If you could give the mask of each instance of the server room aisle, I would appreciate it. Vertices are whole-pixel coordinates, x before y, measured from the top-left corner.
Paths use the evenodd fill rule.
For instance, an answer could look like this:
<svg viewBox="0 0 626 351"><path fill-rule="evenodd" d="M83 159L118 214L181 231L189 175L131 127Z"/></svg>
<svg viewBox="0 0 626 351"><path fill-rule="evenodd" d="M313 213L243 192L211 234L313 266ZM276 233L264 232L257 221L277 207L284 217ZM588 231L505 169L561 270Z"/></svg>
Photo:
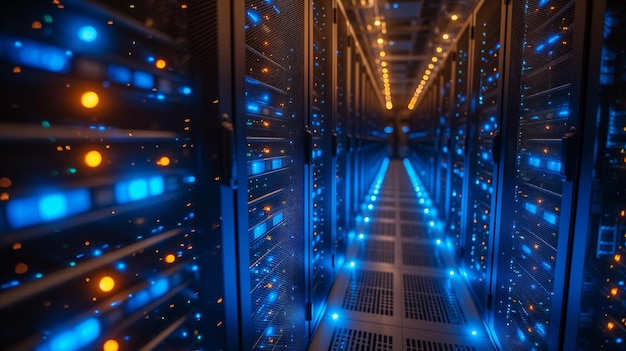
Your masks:
<svg viewBox="0 0 626 351"><path fill-rule="evenodd" d="M421 190L420 182L409 163L393 158L381 171L381 176L368 196L371 201L365 205L361 220L346 256L346 260L331 292L325 315L311 343L309 350L403 350L407 351L430 350L490 350L494 349L463 279L459 274L451 250L444 241L434 213L428 207L430 200Z"/></svg>

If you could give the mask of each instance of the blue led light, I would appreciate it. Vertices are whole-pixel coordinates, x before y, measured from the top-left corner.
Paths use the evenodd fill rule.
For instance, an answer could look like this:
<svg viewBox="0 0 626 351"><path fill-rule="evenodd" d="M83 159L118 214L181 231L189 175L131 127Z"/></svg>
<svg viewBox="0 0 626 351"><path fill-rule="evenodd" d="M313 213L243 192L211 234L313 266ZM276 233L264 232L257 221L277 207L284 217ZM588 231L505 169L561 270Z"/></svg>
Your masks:
<svg viewBox="0 0 626 351"><path fill-rule="evenodd" d="M385 126L387 127L384 127L384 132L388 134L392 133L393 131L393 127L389 126Z"/></svg>
<svg viewBox="0 0 626 351"><path fill-rule="evenodd" d="M540 0L538 5L541 7L545 6L549 1L550 0Z"/></svg>
<svg viewBox="0 0 626 351"><path fill-rule="evenodd" d="M141 178L118 182L115 186L115 196L118 203L124 203L141 200L151 196L156 196L162 194L164 191L164 179L160 176L156 176L149 178Z"/></svg>
<svg viewBox="0 0 626 351"><path fill-rule="evenodd" d="M264 172L265 172L265 161L263 160L254 160L256 161L252 161L250 166L251 168L251 174L254 175L260 174Z"/></svg>
<svg viewBox="0 0 626 351"><path fill-rule="evenodd" d="M558 40L561 37L557 34L553 35L552 37L548 38L547 42L551 44L552 44Z"/></svg>
<svg viewBox="0 0 626 351"><path fill-rule="evenodd" d="M126 268L126 264L122 262L118 262L116 266L118 270L124 270Z"/></svg>
<svg viewBox="0 0 626 351"><path fill-rule="evenodd" d="M26 198L9 200L6 210L9 224L15 228L20 228L66 217L72 215L87 211L91 206L91 199L88 190L84 189L78 189L61 192L47 193L36 196ZM33 209L38 209L34 213Z"/></svg>
<svg viewBox="0 0 626 351"><path fill-rule="evenodd" d="M167 278L161 278L155 282L152 282L152 284L150 288L150 294L153 299L158 297L166 293L168 289L169 285Z"/></svg>
<svg viewBox="0 0 626 351"><path fill-rule="evenodd" d="M365 237L363 233L360 233L358 236L359 239L364 239L364 237Z"/></svg>
<svg viewBox="0 0 626 351"><path fill-rule="evenodd" d="M526 339L526 337L522 330L518 328L517 331L517 335L520 341L524 342Z"/></svg>
<svg viewBox="0 0 626 351"><path fill-rule="evenodd" d="M20 40L10 39L6 37L0 36L0 46L3 50L0 50L0 58L4 57L13 63L19 65L27 66L52 72L59 72L64 73L69 71L71 67L71 61L72 53L67 50L29 40Z"/></svg>
<svg viewBox="0 0 626 351"><path fill-rule="evenodd" d="M278 213L272 218L272 225L275 226L279 224L283 221L283 213L282 211Z"/></svg>
<svg viewBox="0 0 626 351"><path fill-rule="evenodd" d="M532 253L531 249L530 247L526 245L522 245L522 249L527 255L531 255Z"/></svg>
<svg viewBox="0 0 626 351"><path fill-rule="evenodd" d="M191 94L191 88L187 86L180 88L180 93L185 94L183 95L187 95Z"/></svg>
<svg viewBox="0 0 626 351"><path fill-rule="evenodd" d="M279 159L273 159L271 163L272 167L272 170L276 170L282 168L283 166L283 159L281 158L277 158Z"/></svg>
<svg viewBox="0 0 626 351"><path fill-rule="evenodd" d="M251 10L248 10L247 13L248 19L249 17L253 24L259 24L261 20L259 15L255 12Z"/></svg>
<svg viewBox="0 0 626 351"><path fill-rule="evenodd" d="M541 159L537 157L533 156L530 156L527 161L530 166L535 167L540 167L541 165Z"/></svg>
<svg viewBox="0 0 626 351"><path fill-rule="evenodd" d="M545 211L543 217L548 223L555 225L557 221L557 215L551 212Z"/></svg>
<svg viewBox="0 0 626 351"><path fill-rule="evenodd" d="M36 349L36 351L72 351L81 349L99 337L100 333L100 326L98 320L92 317L81 322L74 327L70 329L59 332L54 335Z"/></svg>
<svg viewBox="0 0 626 351"><path fill-rule="evenodd" d="M550 171L560 172L561 168L561 162L559 161L551 160L547 162L547 169L552 170Z"/></svg>
<svg viewBox="0 0 626 351"><path fill-rule="evenodd" d="M140 71L135 71L133 74L133 84L138 87L140 88L147 89L152 89L154 86L154 77L150 74L146 72Z"/></svg>
<svg viewBox="0 0 626 351"><path fill-rule="evenodd" d="M17 286L19 285L19 281L17 280L13 280L11 281L10 281L1 285L0 284L0 289L2 289L2 290Z"/></svg>
<svg viewBox="0 0 626 351"><path fill-rule="evenodd" d="M43 221L47 221L65 217L68 211L67 204L65 196L61 193L55 193L42 196L39 200L38 208L40 216Z"/></svg>
<svg viewBox="0 0 626 351"><path fill-rule="evenodd" d="M268 294L267 301L271 303L276 301L278 297L278 294L275 292L271 292Z"/></svg>
<svg viewBox="0 0 626 351"><path fill-rule="evenodd" d="M533 214L536 214L538 209L537 205L529 203L525 203L524 208L529 212Z"/></svg>
<svg viewBox="0 0 626 351"><path fill-rule="evenodd" d="M255 240L265 234L267 230L267 226L265 222L264 222L254 227L253 232L253 236Z"/></svg>
<svg viewBox="0 0 626 351"><path fill-rule="evenodd" d="M82 41L89 42L93 42L97 37L97 31L94 27L90 26L83 26L85 27L81 27L78 31L78 36Z"/></svg>
<svg viewBox="0 0 626 351"><path fill-rule="evenodd" d="M150 293L146 290L141 290L135 295L130 297L127 303L127 309L131 312L136 310L149 303L150 299Z"/></svg>
<svg viewBox="0 0 626 351"><path fill-rule="evenodd" d="M333 313L331 316L333 320L337 320L339 317L338 313Z"/></svg>

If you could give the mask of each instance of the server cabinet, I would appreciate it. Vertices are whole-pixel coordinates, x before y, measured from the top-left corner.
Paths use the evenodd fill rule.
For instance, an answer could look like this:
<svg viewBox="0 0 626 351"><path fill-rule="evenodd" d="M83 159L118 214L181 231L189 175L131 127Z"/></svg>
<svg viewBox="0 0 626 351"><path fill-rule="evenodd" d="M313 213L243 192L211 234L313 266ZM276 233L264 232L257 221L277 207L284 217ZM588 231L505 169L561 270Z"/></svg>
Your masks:
<svg viewBox="0 0 626 351"><path fill-rule="evenodd" d="M499 339L509 350L558 349L566 270L568 259L568 241L569 221L572 202L572 183L564 161L568 154L562 151L573 144L567 140L577 112L573 105L578 99L573 89L575 73L573 69L574 46L582 36L574 37L575 30L583 30L585 23L575 22L575 10L580 8L572 1L513 1L510 5L510 50L507 54L510 73L505 95L509 100L506 111L506 144L503 159L503 175L499 180L501 192L499 200L500 213L499 231L497 274L495 284L495 304L494 329Z"/></svg>
<svg viewBox="0 0 626 351"><path fill-rule="evenodd" d="M626 256L625 242L626 232L626 203L624 199L626 173L625 160L626 133L625 82L626 57L624 51L626 44L626 6L621 0L593 1L592 9L593 19L590 45L586 111L582 141L581 173L576 220L574 228L575 241L571 272L570 295L568 306L567 328L564 335L564 349L589 350L622 350L626 348L626 310L624 306L624 281L626 274L624 263Z"/></svg>
<svg viewBox="0 0 626 351"><path fill-rule="evenodd" d="M437 155L437 171L436 176L437 180L435 192L436 205L441 218L444 222L447 221L450 213L447 209L449 208L449 197L452 177L451 170L451 166L452 162L450 149L452 141L452 125L453 121L451 117L452 89L452 58L449 54L441 65L441 67L432 84L439 90L438 99L436 107L437 115L437 139L435 152ZM455 238L456 245L458 245L458 238Z"/></svg>
<svg viewBox="0 0 626 351"><path fill-rule="evenodd" d="M451 57L452 63L450 81L452 85L450 113L451 133L449 144L451 164L450 169L450 187L448 191L449 205L446 209L448 214L446 233L453 241L457 251L463 246L461 243L463 207L463 203L465 199L464 183L466 178L467 130L469 107L469 86L470 30L469 22L461 32L455 44L455 50Z"/></svg>
<svg viewBox="0 0 626 351"><path fill-rule="evenodd" d="M490 285L492 252L493 248L493 212L495 181L495 164L499 149L493 150L499 146L497 132L499 126L501 101L500 86L500 58L501 42L500 38L501 2L484 1L475 11L473 23L474 32L472 73L471 98L471 113L469 122L467 160L467 207L464 225L464 239L462 263L466 276L479 303L486 315Z"/></svg>
<svg viewBox="0 0 626 351"><path fill-rule="evenodd" d="M218 189L216 166L211 161L217 149L209 137L220 123L212 106L203 103L205 98L219 99L218 79L216 6L202 3L193 9L166 1L134 1L132 6L118 1L39 1L5 4L0 15L0 155L0 253L2 257L0 295L0 343L4 349L30 350L127 349L220 349L224 344L224 317L219 208L206 199Z"/></svg>
<svg viewBox="0 0 626 351"><path fill-rule="evenodd" d="M235 63L235 107L242 108L235 113L238 183L239 187L236 191L237 238L239 263L239 295L241 338L240 349L304 349L307 342L306 307L306 288L304 202L304 157L306 153L304 140L305 104L305 12L305 3L285 0L262 2L248 0L243 4L235 4Z"/></svg>
<svg viewBox="0 0 626 351"><path fill-rule="evenodd" d="M349 228L349 220L348 209L349 197L347 193L349 189L348 182L348 162L349 142L347 128L347 117L349 113L348 98L348 71L349 41L347 25L343 12L336 9L335 11L337 16L336 27L335 60L336 72L333 76L336 81L335 86L335 92L334 124L333 137L335 141L336 162L335 175L336 199L336 225L335 252L336 254L335 263L339 264L347 248L347 235Z"/></svg>
<svg viewBox="0 0 626 351"><path fill-rule="evenodd" d="M312 150L310 166L312 170L310 189L306 192L310 195L309 207L311 205L309 263L310 285L309 289L311 309L311 316L313 327L320 320L334 277L333 257L335 220L335 209L333 179L335 174L333 158L335 152L333 144L333 63L332 47L333 33L333 13L332 0L312 1L312 26L311 37L312 47L310 63L312 75L309 101L310 105L309 118L309 126L312 137Z"/></svg>

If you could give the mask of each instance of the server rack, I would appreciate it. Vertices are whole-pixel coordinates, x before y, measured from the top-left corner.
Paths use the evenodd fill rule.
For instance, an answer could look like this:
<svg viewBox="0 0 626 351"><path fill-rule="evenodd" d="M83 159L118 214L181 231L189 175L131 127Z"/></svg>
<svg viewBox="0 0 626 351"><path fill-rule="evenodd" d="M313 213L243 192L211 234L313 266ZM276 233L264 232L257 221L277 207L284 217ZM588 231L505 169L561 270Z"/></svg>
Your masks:
<svg viewBox="0 0 626 351"><path fill-rule="evenodd" d="M464 244L463 267L478 301L486 316L489 304L493 242L493 207L495 200L496 162L498 162L499 139L498 135L501 101L500 68L501 54L501 2L491 2L485 1L476 8L473 21L474 37L472 42L474 62L472 64L471 102L472 110L467 139L467 209L463 227L465 235Z"/></svg>
<svg viewBox="0 0 626 351"><path fill-rule="evenodd" d="M457 39L452 57L453 63L450 79L452 86L450 93L452 101L450 115L452 130L449 144L451 164L450 174L449 205L445 210L450 214L447 223L447 236L453 239L456 251L461 249L462 219L464 202L466 170L467 146L467 128L469 109L469 84L470 32L471 28L468 22Z"/></svg>
<svg viewBox="0 0 626 351"><path fill-rule="evenodd" d="M336 227L335 250L337 256L335 259L335 264L340 265L340 259L345 253L347 247L349 224L349 218L348 209L349 205L348 166L348 160L347 156L350 147L347 130L347 117L349 113L348 100L349 89L348 84L348 61L350 45L350 38L348 34L347 22L343 12L336 9L336 52L336 74L333 75L336 80L335 108L333 137L335 141L336 163L335 185L336 189Z"/></svg>
<svg viewBox="0 0 626 351"><path fill-rule="evenodd" d="M6 4L0 17L0 63L1 155L0 249L3 260L0 293L1 328L0 341L5 349L54 350L103 349L220 349L224 344L224 317L219 208L205 199L218 188L218 167L207 156L216 150L208 135L219 126L218 118L201 119L218 115L212 106L203 104L201 97L220 98L217 79L203 85L196 80L215 75L220 65L212 50L217 44L217 22L215 5L204 4L193 9L163 1L136 1L131 7L121 2L42 2Z"/></svg>
<svg viewBox="0 0 626 351"><path fill-rule="evenodd" d="M310 295L312 330L320 319L335 276L333 257L334 252L335 208L333 181L335 173L333 160L335 152L333 144L333 59L332 43L333 37L333 7L332 1L312 1L312 29L311 34L312 50L311 55L312 73L309 120L309 126L312 137L312 152L311 156L312 180L311 188L306 192L310 193L311 219L310 231L311 235L310 260Z"/></svg>
<svg viewBox="0 0 626 351"><path fill-rule="evenodd" d="M279 348L304 349L307 342L306 301L305 233L304 214L305 210L304 189L305 139L304 133L306 101L304 91L306 84L305 53L305 16L308 12L303 3L283 0L268 2L247 1L235 7L233 15L235 19L235 43L243 43L235 49L235 107L245 109L235 113L238 183L241 188L236 188L236 229L239 263L240 349L264 349Z"/></svg>
<svg viewBox="0 0 626 351"><path fill-rule="evenodd" d="M449 219L449 197L452 178L452 158L450 150L452 139L451 133L453 121L451 117L452 91L452 56L448 55L443 62L433 83L439 91L436 107L437 119L437 137L435 153L437 158L437 179L435 191L436 206L441 216L441 220L445 222ZM454 241L458 243L458 238Z"/></svg>
<svg viewBox="0 0 626 351"><path fill-rule="evenodd" d="M623 350L626 334L624 299L625 216L626 205L622 195L625 191L623 181L626 177L624 164L625 128L624 90L626 61L624 54L625 40L626 7L622 1L593 1L589 54L586 96L588 97L581 141L580 187L574 229L574 246L573 257L579 258L572 261L567 320L567 327L564 333L564 349L589 350Z"/></svg>
<svg viewBox="0 0 626 351"><path fill-rule="evenodd" d="M516 1L510 5L509 50L507 54L509 70L507 88L504 95L508 100L504 124L505 151L502 156L503 172L498 182L500 191L496 231L501 233L498 238L494 304L494 330L499 339L511 350L558 349L562 318L561 312L566 298L564 289L569 257L568 237L573 191L572 185L573 175L568 170L567 157L572 155L566 148L572 145L570 129L576 121L578 96L575 89L577 84L573 77L580 73L573 70L575 57L582 57L581 47L585 23L574 15L584 14L585 7L574 1L540 1Z"/></svg>

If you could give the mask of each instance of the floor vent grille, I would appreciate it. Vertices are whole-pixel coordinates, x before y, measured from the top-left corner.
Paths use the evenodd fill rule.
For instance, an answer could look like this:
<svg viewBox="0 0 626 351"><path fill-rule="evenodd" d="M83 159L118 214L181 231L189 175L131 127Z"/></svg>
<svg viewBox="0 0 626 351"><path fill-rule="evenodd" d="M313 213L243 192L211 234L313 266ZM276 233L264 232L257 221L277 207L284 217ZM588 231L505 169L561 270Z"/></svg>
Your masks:
<svg viewBox="0 0 626 351"><path fill-rule="evenodd" d="M402 237L409 238L427 238L428 236L428 227L422 225L410 224L406 224L402 223L400 228Z"/></svg>
<svg viewBox="0 0 626 351"><path fill-rule="evenodd" d="M346 350L363 351L393 351L392 336L364 331L340 327L335 327L332 338L332 342L328 350L331 351L342 351Z"/></svg>
<svg viewBox="0 0 626 351"><path fill-rule="evenodd" d="M370 235L391 236L395 236L396 228L396 227L395 223L391 222L373 222L369 231Z"/></svg>
<svg viewBox="0 0 626 351"><path fill-rule="evenodd" d="M364 242L362 249L359 253L359 259L372 262L395 263L395 252L394 247L395 243L392 241L369 240Z"/></svg>
<svg viewBox="0 0 626 351"><path fill-rule="evenodd" d="M400 218L401 220L412 221L423 221L425 215L424 212L410 211L400 211Z"/></svg>
<svg viewBox="0 0 626 351"><path fill-rule="evenodd" d="M433 245L414 243L403 243L402 248L402 252L403 264L409 266L441 267L442 263L437 250Z"/></svg>
<svg viewBox="0 0 626 351"><path fill-rule="evenodd" d="M449 278L414 275L403 275L404 286L405 308L405 317L411 319L455 325L467 324L465 315L462 309L458 298Z"/></svg>
<svg viewBox="0 0 626 351"><path fill-rule="evenodd" d="M396 215L396 211L394 210L379 210L374 213L374 217L379 218L386 218L395 219Z"/></svg>
<svg viewBox="0 0 626 351"><path fill-rule="evenodd" d="M350 282L343 301L342 308L353 311L391 316L393 316L393 273L385 272L362 270L355 270L350 278Z"/></svg>
<svg viewBox="0 0 626 351"><path fill-rule="evenodd" d="M477 351L475 347L470 346L466 345L452 344L448 342L443 341L429 341L417 339L406 339L406 351Z"/></svg>

